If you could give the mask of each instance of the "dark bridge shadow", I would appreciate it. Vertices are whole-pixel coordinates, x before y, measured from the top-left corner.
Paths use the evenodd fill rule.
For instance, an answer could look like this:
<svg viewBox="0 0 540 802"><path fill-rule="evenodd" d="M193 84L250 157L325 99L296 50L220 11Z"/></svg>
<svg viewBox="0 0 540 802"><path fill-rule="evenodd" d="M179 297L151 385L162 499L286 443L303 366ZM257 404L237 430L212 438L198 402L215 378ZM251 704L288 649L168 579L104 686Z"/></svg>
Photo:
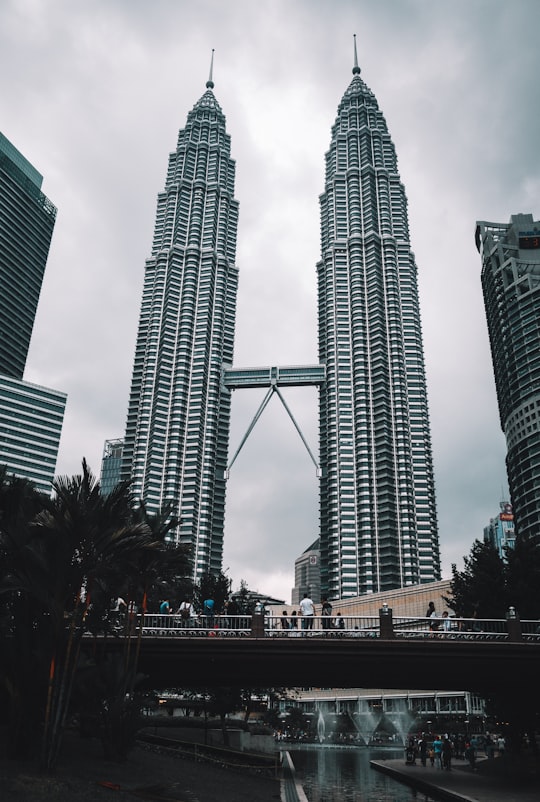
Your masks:
<svg viewBox="0 0 540 802"><path fill-rule="evenodd" d="M241 687L341 687L471 690L486 696L519 687L525 698L540 695L537 689L540 669L540 642L485 641L433 639L418 640L373 638L359 639L327 639L323 637L287 638L220 637L176 638L144 636L140 645L139 669L147 678L147 683L151 688L232 686ZM123 650L123 639L99 638L85 644L96 655Z"/></svg>

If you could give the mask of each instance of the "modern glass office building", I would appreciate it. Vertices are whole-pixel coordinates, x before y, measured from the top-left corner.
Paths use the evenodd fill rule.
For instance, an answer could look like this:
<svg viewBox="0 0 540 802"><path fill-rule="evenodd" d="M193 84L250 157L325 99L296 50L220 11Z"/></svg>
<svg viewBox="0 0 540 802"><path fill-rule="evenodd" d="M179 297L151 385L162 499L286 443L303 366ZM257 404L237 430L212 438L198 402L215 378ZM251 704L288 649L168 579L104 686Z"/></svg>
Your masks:
<svg viewBox="0 0 540 802"><path fill-rule="evenodd" d="M375 97L361 79L355 52L353 79L340 104L326 161L326 179L321 201L321 259L317 267L319 299L319 365L236 369L232 366L238 273L235 263L238 205L234 198L234 168L224 116L214 96L212 79L190 113L170 159L164 191L159 195L152 255L147 261L122 464L122 478L132 478L134 492L154 512L171 502L173 513L180 519L176 539L193 547L195 578L206 570L221 570L231 390L246 387L268 387L267 398L282 385L320 384L321 592L336 600L440 579L439 554L430 433L417 283L417 270L409 240L406 195L398 173L394 147Z"/></svg>
<svg viewBox="0 0 540 802"><path fill-rule="evenodd" d="M532 214L513 214L508 224L479 221L476 226L476 244L482 259L481 276L501 426L506 438L507 449L506 464L516 535L526 537L538 534L538 523L540 519L540 498L538 492L540 480L540 221L534 221Z"/></svg>
<svg viewBox="0 0 540 802"><path fill-rule="evenodd" d="M9 472L16 476L32 480L39 491L49 495L54 476L67 396L63 393L0 374L0 464L7 466Z"/></svg>
<svg viewBox="0 0 540 802"><path fill-rule="evenodd" d="M318 264L319 361L326 366L326 382L321 386L320 407L321 476L321 593L332 598L343 598L441 579L431 444L417 280L417 268L410 244L406 194L399 176L395 149L375 97L360 76L355 47L353 77L340 102L326 158L325 187L320 199L321 221L321 258Z"/></svg>
<svg viewBox="0 0 540 802"><path fill-rule="evenodd" d="M507 502L500 502L500 511L495 517L490 519L488 526L483 528L484 542L489 543L498 551L499 555L502 559L506 559L508 549L514 548L515 544L515 533L513 509L511 504Z"/></svg>
<svg viewBox="0 0 540 802"><path fill-rule="evenodd" d="M109 495L120 481L123 456L123 447L124 443L123 439L105 440L102 458L100 478L100 486L101 494L105 496Z"/></svg>
<svg viewBox="0 0 540 802"><path fill-rule="evenodd" d="M40 491L50 494L55 471L66 400L66 394L22 381L47 259L56 217L56 208L41 191L42 176L14 146L0 132L0 464L5 465L11 474L32 480Z"/></svg>
<svg viewBox="0 0 540 802"><path fill-rule="evenodd" d="M222 383L222 367L232 364L235 326L238 271L235 262L238 204L234 197L235 163L231 157L225 117L214 94L211 75L203 95L188 114L186 126L179 133L176 150L170 154L164 191L159 194L152 251L146 263L144 285L125 437L122 477L133 479L133 491L152 513L172 502L173 513L180 519L176 540L192 546L195 578L207 570L221 571L225 506L225 476L227 465L231 393Z"/></svg>
<svg viewBox="0 0 540 802"><path fill-rule="evenodd" d="M23 375L45 268L56 217L56 208L41 191L42 176L0 132L0 373L20 380Z"/></svg>

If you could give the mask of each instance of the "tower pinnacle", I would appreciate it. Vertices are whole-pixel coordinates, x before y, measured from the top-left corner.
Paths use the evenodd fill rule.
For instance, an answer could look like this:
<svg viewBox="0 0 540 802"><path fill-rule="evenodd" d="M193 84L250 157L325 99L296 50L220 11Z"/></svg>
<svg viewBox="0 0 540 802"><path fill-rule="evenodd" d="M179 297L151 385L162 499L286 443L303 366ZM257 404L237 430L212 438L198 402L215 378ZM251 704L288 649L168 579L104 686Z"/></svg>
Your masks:
<svg viewBox="0 0 540 802"><path fill-rule="evenodd" d="M353 35L354 41L354 65L352 71L353 75L360 74L360 69L358 65L357 49L356 40L356 34Z"/></svg>
<svg viewBox="0 0 540 802"><path fill-rule="evenodd" d="M208 81L206 83L206 88L212 89L214 88L213 75L213 67L214 53L214 49L212 49L212 53L211 60L209 77Z"/></svg>

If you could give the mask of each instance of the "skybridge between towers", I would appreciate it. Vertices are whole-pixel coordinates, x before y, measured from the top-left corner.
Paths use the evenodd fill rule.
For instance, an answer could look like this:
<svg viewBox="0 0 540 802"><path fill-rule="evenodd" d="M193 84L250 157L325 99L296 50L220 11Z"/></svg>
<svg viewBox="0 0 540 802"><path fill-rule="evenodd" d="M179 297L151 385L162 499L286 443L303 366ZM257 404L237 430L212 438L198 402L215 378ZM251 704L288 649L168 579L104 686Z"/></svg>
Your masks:
<svg viewBox="0 0 540 802"><path fill-rule="evenodd" d="M225 477L228 478L230 470L250 434L272 397L276 394L284 407L299 435L316 469L317 476L321 477L321 469L310 448L299 426L281 392L279 387L304 386L319 386L325 383L326 377L326 369L324 364L312 365L290 366L281 367L277 366L246 368L223 368L222 376L223 386L230 390L246 388L269 388L228 466Z"/></svg>

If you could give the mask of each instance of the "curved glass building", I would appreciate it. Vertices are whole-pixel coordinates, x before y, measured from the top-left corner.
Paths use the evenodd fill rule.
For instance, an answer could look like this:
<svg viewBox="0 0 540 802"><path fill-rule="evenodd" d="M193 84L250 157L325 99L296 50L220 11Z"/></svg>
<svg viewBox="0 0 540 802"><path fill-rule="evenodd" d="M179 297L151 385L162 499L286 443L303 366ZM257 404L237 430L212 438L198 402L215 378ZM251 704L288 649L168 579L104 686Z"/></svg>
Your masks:
<svg viewBox="0 0 540 802"><path fill-rule="evenodd" d="M55 470L67 395L23 380L35 318L57 213L57 209L41 190L43 176L0 131L0 464L5 466L10 474L31 480L40 492L50 495Z"/></svg>
<svg viewBox="0 0 540 802"><path fill-rule="evenodd" d="M540 500L537 489L540 479L540 222L534 220L532 214L513 214L508 225L479 221L476 226L476 244L482 259L481 276L501 426L506 438L507 448L506 464L516 532L525 537L538 533L540 514Z"/></svg>

